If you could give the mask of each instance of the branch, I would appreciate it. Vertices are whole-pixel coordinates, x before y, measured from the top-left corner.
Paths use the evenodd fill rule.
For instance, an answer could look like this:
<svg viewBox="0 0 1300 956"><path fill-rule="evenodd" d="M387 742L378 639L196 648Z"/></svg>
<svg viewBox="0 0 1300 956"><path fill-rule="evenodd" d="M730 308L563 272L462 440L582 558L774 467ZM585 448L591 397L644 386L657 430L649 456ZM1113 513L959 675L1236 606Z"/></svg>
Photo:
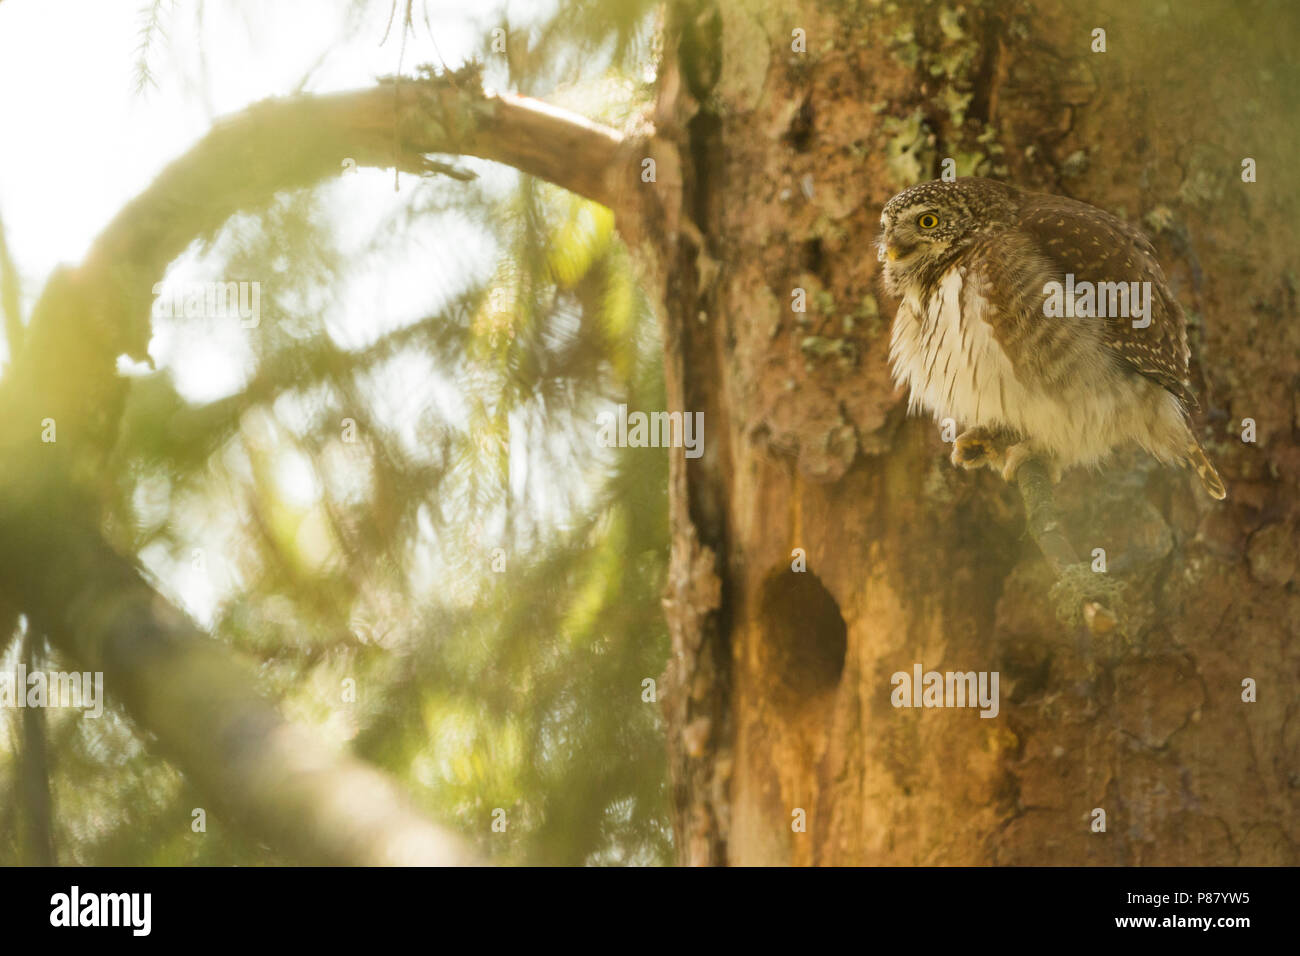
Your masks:
<svg viewBox="0 0 1300 956"><path fill-rule="evenodd" d="M104 542L85 510L68 506L75 493L59 487L25 503L25 519L4 522L0 578L21 596L35 628L46 629L53 644L84 670L103 672L105 689L155 741L159 751L186 772L213 806L225 811L271 845L298 861L355 865L463 865L476 861L460 840L428 822L385 774L320 742L315 735L284 720L273 705L256 692L257 677L224 646L209 639L143 579L133 565Z"/></svg>
<svg viewBox="0 0 1300 956"><path fill-rule="evenodd" d="M340 175L348 158L358 166L390 168L417 174L448 168L429 159L428 154L468 155L501 162L613 208L624 204L622 183L637 182L636 145L612 129L543 102L510 94L491 93L464 84L477 78L470 72L384 84L358 91L267 100L221 121L191 150L165 168L149 188L121 211L96 241L82 271L130 270L138 275L132 302L147 301L153 283L194 238L210 235L235 213L260 208L281 191L309 186ZM137 339L129 344L141 350L148 342Z"/></svg>
<svg viewBox="0 0 1300 956"><path fill-rule="evenodd" d="M40 707L26 707L21 714L22 744L19 762L19 801L22 806L22 856L30 866L52 866L56 863L53 829L52 799L50 787L46 721L45 710ZM30 629L23 640L23 661L29 673L36 670L37 660L35 651L40 639Z"/></svg>
<svg viewBox="0 0 1300 956"><path fill-rule="evenodd" d="M1059 516L1056 512L1051 482L1045 465L1037 460L1027 460L1017 469L1016 478L1025 504L1027 528L1058 576L1066 566L1078 563L1078 558L1061 528Z"/></svg>
<svg viewBox="0 0 1300 956"><path fill-rule="evenodd" d="M25 333L21 361L9 371L13 389L22 396L42 395L41 416L63 420L87 442L110 447L114 436L91 411L119 406L122 383L113 363L119 354L147 360L153 285L194 240L212 235L235 213L263 208L278 192L307 187L341 175L345 158L361 166L391 168L421 174L446 166L428 160L428 153L468 155L503 162L627 214L639 192L639 160L647 145L572 113L526 97L482 91L473 70L384 84L358 91L267 100L221 121L189 151L166 167L143 193L127 204L100 234L80 268L58 273L48 284ZM76 380L79 393L51 390L50 381Z"/></svg>
<svg viewBox="0 0 1300 956"><path fill-rule="evenodd" d="M1058 583L1052 594L1058 603L1058 614L1069 620L1077 620L1086 624L1091 632L1098 635L1108 634L1119 626L1119 617L1097 598L1107 591L1111 596L1109 604L1118 596L1114 588L1103 589L1087 563L1080 562L1062 527L1055 505L1051 481L1046 466L1038 459L1028 459L1017 468L1016 479L1025 505L1027 531L1034 539L1058 578Z"/></svg>

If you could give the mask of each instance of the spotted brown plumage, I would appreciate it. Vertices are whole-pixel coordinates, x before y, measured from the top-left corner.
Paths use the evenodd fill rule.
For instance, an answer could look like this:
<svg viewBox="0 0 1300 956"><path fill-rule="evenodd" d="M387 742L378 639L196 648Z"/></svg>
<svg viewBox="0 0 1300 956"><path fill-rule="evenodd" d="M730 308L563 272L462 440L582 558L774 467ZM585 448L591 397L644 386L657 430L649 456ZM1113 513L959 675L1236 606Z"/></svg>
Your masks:
<svg viewBox="0 0 1300 956"><path fill-rule="evenodd" d="M1161 461L1189 464L1213 497L1224 498L1223 485L1189 426L1188 412L1196 403L1187 378L1189 356L1184 317L1148 240L1134 227L1099 209L1068 198L1031 192L988 179L924 182L894 197L884 206L879 250L887 289L901 300L891 334L891 363L896 382L909 388L909 409L927 409L939 420L950 417L966 428L954 447L953 461L964 466L995 465L1009 478L1026 457L1040 457L1057 471L1077 465L1096 465L1121 445L1134 441ZM1080 315L1061 314L1062 305L1083 310Z"/></svg>

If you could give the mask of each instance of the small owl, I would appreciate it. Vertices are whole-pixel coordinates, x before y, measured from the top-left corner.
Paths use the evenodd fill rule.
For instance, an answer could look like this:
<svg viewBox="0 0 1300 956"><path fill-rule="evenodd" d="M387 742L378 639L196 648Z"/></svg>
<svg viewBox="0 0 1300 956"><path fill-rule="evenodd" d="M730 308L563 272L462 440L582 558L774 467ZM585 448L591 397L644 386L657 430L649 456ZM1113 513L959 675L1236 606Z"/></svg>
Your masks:
<svg viewBox="0 0 1300 956"><path fill-rule="evenodd" d="M950 417L964 429L951 452L954 464L969 468L990 465L1012 481L1020 464L1031 456L1044 461L1057 477L1064 468L1096 465L1117 448L1133 441L1160 461L1190 465L1212 497L1225 498L1223 483L1189 426L1188 411L1196 402L1187 382L1188 351L1184 317L1147 240L1135 227L1084 203L980 178L921 183L892 198L883 209L878 249L887 290L901 300L892 328L891 361L895 383L909 387L909 412L924 406L939 420Z"/></svg>

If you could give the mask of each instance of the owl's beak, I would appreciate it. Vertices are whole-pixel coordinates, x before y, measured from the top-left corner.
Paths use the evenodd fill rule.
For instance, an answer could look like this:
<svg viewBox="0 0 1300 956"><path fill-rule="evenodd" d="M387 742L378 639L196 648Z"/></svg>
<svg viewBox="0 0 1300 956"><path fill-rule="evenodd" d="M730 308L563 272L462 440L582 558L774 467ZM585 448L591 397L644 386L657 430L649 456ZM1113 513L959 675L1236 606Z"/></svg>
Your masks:
<svg viewBox="0 0 1300 956"><path fill-rule="evenodd" d="M879 261L892 263L910 258L916 250L916 245L904 245L891 241L882 241L878 255Z"/></svg>
<svg viewBox="0 0 1300 956"><path fill-rule="evenodd" d="M882 233L877 240L876 244L877 250L877 261L881 263L887 262L892 263L904 257L906 251L893 241L887 233Z"/></svg>

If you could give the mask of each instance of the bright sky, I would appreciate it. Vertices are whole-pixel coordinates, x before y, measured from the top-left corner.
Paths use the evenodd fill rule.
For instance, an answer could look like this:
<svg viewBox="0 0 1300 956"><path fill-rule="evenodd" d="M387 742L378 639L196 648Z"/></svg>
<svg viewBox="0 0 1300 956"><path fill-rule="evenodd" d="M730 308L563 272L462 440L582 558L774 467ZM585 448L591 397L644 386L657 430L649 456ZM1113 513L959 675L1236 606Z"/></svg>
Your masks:
<svg viewBox="0 0 1300 956"><path fill-rule="evenodd" d="M7 0L0 5L0 180L0 207L19 269L29 277L43 277L58 262L79 260L95 235L127 199L144 188L167 162L186 151L209 127L212 119L269 96L290 94L310 72L309 90L318 92L367 86L378 76L395 72L401 47L398 28L381 48L389 2L374 0L349 19L347 0L276 0L272 2L209 2L202 5L202 45L198 41L198 2L164 2L160 8L167 37L155 36L147 56L158 86L135 93L140 34L151 4L145 0ZM442 56L453 66L479 45L478 25L464 12L465 5L428 0L427 7ZM419 14L417 31L407 44L405 67L438 60Z"/></svg>

